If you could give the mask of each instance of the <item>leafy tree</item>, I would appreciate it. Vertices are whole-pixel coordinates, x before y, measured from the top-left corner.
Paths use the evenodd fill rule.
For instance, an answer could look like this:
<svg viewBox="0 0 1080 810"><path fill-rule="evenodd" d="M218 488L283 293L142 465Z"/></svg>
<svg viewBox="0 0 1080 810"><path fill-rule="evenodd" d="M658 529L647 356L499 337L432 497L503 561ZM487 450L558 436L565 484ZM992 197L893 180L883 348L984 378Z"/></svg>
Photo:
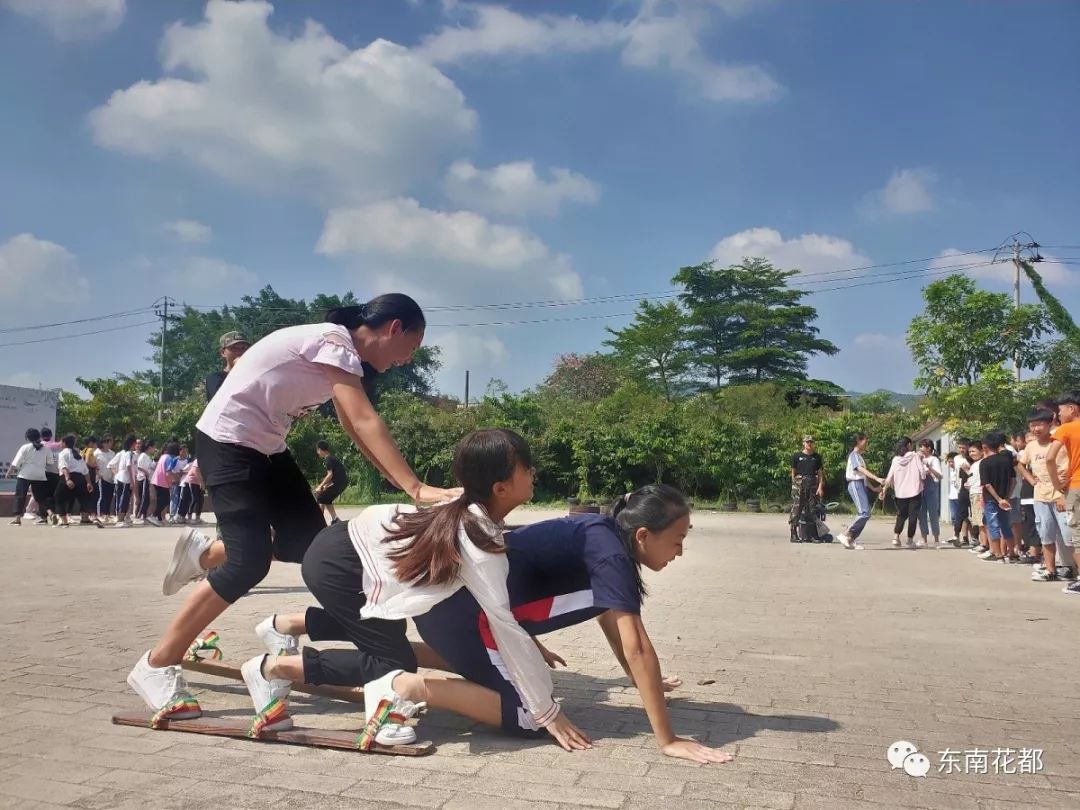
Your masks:
<svg viewBox="0 0 1080 810"><path fill-rule="evenodd" d="M89 379L77 378L78 383L88 390L90 397L86 400L71 392L62 391L58 402L57 433L61 435L71 432L81 436L112 434L118 441L128 434L143 436L148 429L157 425L158 407L156 391L137 379L119 377L115 378Z"/></svg>
<svg viewBox="0 0 1080 810"><path fill-rule="evenodd" d="M977 382L984 369L993 369L1017 356L1022 368L1033 369L1044 359L1045 348L1040 339L1047 331L1047 313L1039 305L1024 305L1015 309L1008 295L978 289L971 278L957 274L931 283L923 290L926 310L912 320L907 332L907 343L921 372L914 383L929 393L936 393L956 385L971 385Z"/></svg>
<svg viewBox="0 0 1080 810"><path fill-rule="evenodd" d="M620 330L607 329L614 338L604 341L604 345L611 347L617 360L630 368L636 374L643 374L659 386L669 403L680 390L693 357L686 339L686 319L676 302L657 304L647 301L641 301L634 322Z"/></svg>
<svg viewBox="0 0 1080 810"><path fill-rule="evenodd" d="M616 362L612 357L599 354L584 354L569 353L557 356L552 373L546 379L540 388L561 397L579 401L595 401L611 394L619 387L620 375Z"/></svg>
<svg viewBox="0 0 1080 810"><path fill-rule="evenodd" d="M700 370L719 386L725 377L729 383L805 380L809 356L816 354L836 354L839 348L819 336L819 331L813 324L817 317L816 309L801 302L808 292L789 288L786 281L797 274L797 270L779 270L762 258L749 258L738 264L717 270L713 262L682 268L673 280L687 289L680 297L688 312L689 338Z"/></svg>

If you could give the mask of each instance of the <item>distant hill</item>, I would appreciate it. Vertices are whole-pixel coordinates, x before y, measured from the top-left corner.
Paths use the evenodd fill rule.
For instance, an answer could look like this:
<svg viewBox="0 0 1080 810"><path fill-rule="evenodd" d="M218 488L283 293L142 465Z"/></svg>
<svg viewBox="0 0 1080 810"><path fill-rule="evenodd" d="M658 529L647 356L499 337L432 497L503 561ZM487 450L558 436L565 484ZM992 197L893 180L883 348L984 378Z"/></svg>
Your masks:
<svg viewBox="0 0 1080 810"><path fill-rule="evenodd" d="M878 389L872 392L865 392L845 391L845 395L854 399L871 394L877 395L884 394L888 396L890 402L896 403L906 410L914 409L921 401L924 397L920 394L910 394L900 393L883 389Z"/></svg>

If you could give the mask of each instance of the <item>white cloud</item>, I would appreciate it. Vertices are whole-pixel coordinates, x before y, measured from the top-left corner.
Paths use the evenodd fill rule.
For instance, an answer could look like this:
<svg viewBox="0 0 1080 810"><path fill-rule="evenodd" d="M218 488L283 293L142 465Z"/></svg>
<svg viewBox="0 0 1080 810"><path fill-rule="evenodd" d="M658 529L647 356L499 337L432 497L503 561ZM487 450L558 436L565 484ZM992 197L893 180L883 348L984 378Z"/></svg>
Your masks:
<svg viewBox="0 0 1080 810"><path fill-rule="evenodd" d="M937 181L936 173L928 168L895 169L884 188L872 192L863 203L863 211L870 216L891 215L906 215L924 213L933 210L935 206L932 190Z"/></svg>
<svg viewBox="0 0 1080 810"><path fill-rule="evenodd" d="M416 51L436 64L455 63L479 57L523 56L620 50L622 63L628 67L668 71L709 101L769 100L783 90L764 68L756 65L731 65L711 59L701 44L700 35L709 25L713 8L735 16L752 4L735 0L669 0L662 2L643 0L635 16L628 20L585 20L578 17L546 14L527 16L499 6L470 3L455 3L452 8L466 17L471 24L446 27L423 40Z"/></svg>
<svg viewBox="0 0 1080 810"><path fill-rule="evenodd" d="M739 232L724 238L713 247L710 257L722 265L737 264L745 258L766 258L779 269L797 269L805 273L844 270L871 264L871 260L865 255L857 251L851 242L836 236L821 234L804 234L796 238L785 240L779 231L764 226Z"/></svg>
<svg viewBox="0 0 1080 810"><path fill-rule="evenodd" d="M563 168L551 169L551 179L546 180L538 175L532 161L522 161L500 164L490 169L479 169L467 160L458 160L449 167L444 183L447 196L456 203L486 213L507 216L526 216L530 214L555 215L564 201L590 205L598 201L600 193L597 185L582 175Z"/></svg>
<svg viewBox="0 0 1080 810"><path fill-rule="evenodd" d="M231 298L238 298L242 293L253 292L258 280L257 274L242 266L231 263L219 258L200 256L185 260L180 267L165 274L166 280L176 287L195 294L226 291Z"/></svg>
<svg viewBox="0 0 1080 810"><path fill-rule="evenodd" d="M862 333L855 336L853 340L855 346L867 348L890 348L898 345L905 346L904 336L892 336L880 333Z"/></svg>
<svg viewBox="0 0 1080 810"><path fill-rule="evenodd" d="M182 242L191 243L206 243L212 238L212 230L209 226L193 220L179 219L164 224L164 228Z"/></svg>
<svg viewBox="0 0 1080 810"><path fill-rule="evenodd" d="M478 119L456 86L429 62L399 45L380 39L352 51L311 20L296 35L278 35L268 26L272 7L268 2L237 3L209 0L203 21L195 25L173 24L165 32L160 49L165 78L141 81L115 93L89 117L98 145L147 158L175 156L238 184L305 195L325 202L364 201L402 192L415 180L430 176L444 158L470 142Z"/></svg>
<svg viewBox="0 0 1080 810"><path fill-rule="evenodd" d="M522 228L497 224L472 211L436 211L422 207L414 198L398 198L364 206L330 210L315 251L335 258L357 255L384 265L376 275L366 268L364 274L404 289L421 289L425 301L444 299L452 302L508 300L506 296L536 294L573 299L582 296L582 282L567 256L553 252L539 237Z"/></svg>
<svg viewBox="0 0 1080 810"><path fill-rule="evenodd" d="M28 232L13 237L0 245L0 311L10 315L19 315L50 311L55 314L57 305L85 304L90 290L89 282L80 270L75 256L58 244L37 238ZM60 316L54 320L64 320Z"/></svg>
<svg viewBox="0 0 1080 810"><path fill-rule="evenodd" d="M943 276L947 272L970 275L976 278L1010 285L1014 283L1015 269L1010 257L1003 257L1001 261L989 265L990 257L985 254L973 254L954 248L947 248L928 264L929 270ZM1080 277L1066 265L1051 263L1057 260L1051 255L1044 255L1046 262L1034 264L1035 269L1047 285L1069 285L1077 283ZM1021 270L1021 281L1024 286L1028 285L1026 276Z"/></svg>
<svg viewBox="0 0 1080 810"><path fill-rule="evenodd" d="M432 339L432 343L440 348L441 352L440 358L443 363L443 370L462 371L470 367L485 367L490 368L503 362L510 356L507 348L501 339L489 331L485 332L467 332L460 330L438 331ZM479 390L475 387L478 381L473 380L473 393L480 394Z"/></svg>
<svg viewBox="0 0 1080 810"><path fill-rule="evenodd" d="M0 6L34 19L49 29L55 38L61 41L67 41L91 39L115 30L122 22L126 9L126 0L0 0Z"/></svg>

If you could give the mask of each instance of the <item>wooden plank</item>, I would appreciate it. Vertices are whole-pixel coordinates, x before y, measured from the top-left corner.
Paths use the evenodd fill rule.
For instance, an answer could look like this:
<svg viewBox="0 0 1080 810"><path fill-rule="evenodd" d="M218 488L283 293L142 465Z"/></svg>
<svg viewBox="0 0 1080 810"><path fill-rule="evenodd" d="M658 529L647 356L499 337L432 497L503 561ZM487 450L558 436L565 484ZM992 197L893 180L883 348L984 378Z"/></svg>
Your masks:
<svg viewBox="0 0 1080 810"><path fill-rule="evenodd" d="M236 721L221 718L201 717L187 720L163 720L158 730L183 732L235 738L251 739L258 742L273 742L309 746L351 750L361 753L373 753L396 756L415 756L426 755L435 749L430 741L407 745L382 745L375 742L368 751L361 751L357 747L359 732L296 728L285 731L266 731L258 738L248 737L250 722ZM113 724L150 728L150 717L143 710L116 712L112 717Z"/></svg>
<svg viewBox="0 0 1080 810"><path fill-rule="evenodd" d="M292 689L297 692L355 703L363 703L363 688L307 684L302 682L294 682ZM220 661L206 660L191 661L186 659L182 664L183 669L190 671L217 676L233 680L243 681L240 668Z"/></svg>

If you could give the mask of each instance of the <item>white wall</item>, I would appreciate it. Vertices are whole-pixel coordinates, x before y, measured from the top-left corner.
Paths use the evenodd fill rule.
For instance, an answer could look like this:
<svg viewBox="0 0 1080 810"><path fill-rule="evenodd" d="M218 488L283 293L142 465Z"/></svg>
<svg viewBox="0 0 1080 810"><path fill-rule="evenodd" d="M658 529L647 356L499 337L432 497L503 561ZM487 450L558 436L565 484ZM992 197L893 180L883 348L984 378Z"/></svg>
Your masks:
<svg viewBox="0 0 1080 810"><path fill-rule="evenodd" d="M30 426L40 429L47 427L55 431L58 395L56 391L0 385L0 470L4 475L18 448L25 442L24 433Z"/></svg>

